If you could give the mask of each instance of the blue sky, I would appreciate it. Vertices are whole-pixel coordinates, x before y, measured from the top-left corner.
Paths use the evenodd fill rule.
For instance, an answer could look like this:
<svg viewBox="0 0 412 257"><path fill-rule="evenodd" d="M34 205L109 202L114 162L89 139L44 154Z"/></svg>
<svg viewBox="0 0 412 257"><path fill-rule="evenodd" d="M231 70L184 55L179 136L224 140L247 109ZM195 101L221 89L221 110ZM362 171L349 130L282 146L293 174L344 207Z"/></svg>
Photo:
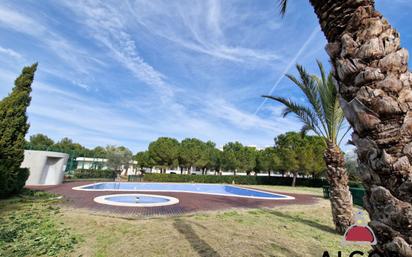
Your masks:
<svg viewBox="0 0 412 257"><path fill-rule="evenodd" d="M264 102L260 95L272 93L276 95L289 96L298 101L302 101L302 97L282 75L286 72L295 73L294 65L299 62L312 72L316 72L315 60L319 59L326 64L328 59L324 51L325 40L320 30L315 16L307 0L291 0L286 18L280 17L275 0L248 1L215 0L159 1L155 0L93 1L47 1L25 0L15 1L1 0L0 8L0 98L7 95L22 67L37 61L39 65L33 89L33 100L29 110L30 134L43 133L56 140L66 136L88 147L111 144L124 145L135 151L145 150L149 142L160 136L167 136L179 139L191 137L215 141L219 147L229 141L239 141L247 145L265 146L272 145L274 136L292 130L299 130L301 125L294 117L284 119L280 115L282 107L272 102ZM377 7L400 33L404 47L412 49L412 30L411 23L412 3L408 0L381 0L376 3Z"/></svg>

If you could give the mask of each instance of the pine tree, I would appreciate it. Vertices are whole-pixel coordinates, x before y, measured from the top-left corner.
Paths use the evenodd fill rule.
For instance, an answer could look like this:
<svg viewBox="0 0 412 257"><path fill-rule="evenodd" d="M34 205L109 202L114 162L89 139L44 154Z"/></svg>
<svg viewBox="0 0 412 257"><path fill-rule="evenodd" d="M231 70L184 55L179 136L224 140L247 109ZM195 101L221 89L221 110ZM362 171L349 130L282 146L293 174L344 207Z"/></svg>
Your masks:
<svg viewBox="0 0 412 257"><path fill-rule="evenodd" d="M0 199L21 190L27 179L29 174L27 169L19 168L24 158L24 154L25 136L29 128L26 112L31 100L30 94L32 90L31 87L37 67L37 63L29 67L24 67L20 76L15 81L15 86L9 95L0 101Z"/></svg>

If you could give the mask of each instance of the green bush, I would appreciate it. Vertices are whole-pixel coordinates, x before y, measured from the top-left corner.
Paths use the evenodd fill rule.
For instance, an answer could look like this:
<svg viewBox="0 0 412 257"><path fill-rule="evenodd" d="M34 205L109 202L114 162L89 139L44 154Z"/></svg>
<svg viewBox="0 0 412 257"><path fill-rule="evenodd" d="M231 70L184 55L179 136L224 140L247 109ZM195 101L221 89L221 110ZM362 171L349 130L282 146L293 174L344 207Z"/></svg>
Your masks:
<svg viewBox="0 0 412 257"><path fill-rule="evenodd" d="M359 188L363 189L363 186L361 182L355 181L349 181L349 182L348 184L350 188Z"/></svg>
<svg viewBox="0 0 412 257"><path fill-rule="evenodd" d="M13 194L16 194L20 192L24 186L27 179L29 175L29 170L26 168L16 168L12 161L7 160L1 160L0 163L0 198L5 198Z"/></svg>
<svg viewBox="0 0 412 257"><path fill-rule="evenodd" d="M78 170L75 170L72 177L80 179L97 178L115 178L116 174L113 170L104 169L82 169Z"/></svg>
<svg viewBox="0 0 412 257"><path fill-rule="evenodd" d="M290 186L292 183L293 177L285 177L251 176L230 176L208 175L189 175L167 174L160 174L148 173L144 175L144 182L184 182L207 183L213 183L232 184L233 180L236 184L253 185L281 185ZM326 180L321 179L301 178L297 178L296 183L297 186L317 187L321 187L328 184Z"/></svg>
<svg viewBox="0 0 412 257"><path fill-rule="evenodd" d="M15 80L15 84L11 93L0 101L0 198L4 198L19 192L24 185L25 181L28 177L28 171L19 167L24 159L24 154L25 136L29 128L26 112L27 108L30 104L31 99L30 94L32 90L31 85L33 81L35 72L37 68L37 64L33 64L32 66L23 68L21 75Z"/></svg>
<svg viewBox="0 0 412 257"><path fill-rule="evenodd" d="M27 180L29 176L29 169L27 168L19 168L18 170L17 168L17 173L16 180L15 184L14 193L19 193L23 188L24 187Z"/></svg>
<svg viewBox="0 0 412 257"><path fill-rule="evenodd" d="M359 206L362 206L363 208L363 200L364 196L366 193L365 189L361 186L360 186L356 183L352 183L356 186L354 187L350 187L349 189L352 195L353 203ZM329 199L330 197L330 190L329 186L323 186L323 195L325 199ZM348 183L351 184L351 183L352 182Z"/></svg>

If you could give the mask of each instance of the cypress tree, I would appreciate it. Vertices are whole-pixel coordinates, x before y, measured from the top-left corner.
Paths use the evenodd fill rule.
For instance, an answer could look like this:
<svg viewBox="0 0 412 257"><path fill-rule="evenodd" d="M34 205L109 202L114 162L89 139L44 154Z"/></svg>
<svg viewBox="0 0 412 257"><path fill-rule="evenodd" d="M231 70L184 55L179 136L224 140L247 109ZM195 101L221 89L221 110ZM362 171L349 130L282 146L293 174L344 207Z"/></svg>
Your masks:
<svg viewBox="0 0 412 257"><path fill-rule="evenodd" d="M21 75L15 81L15 85L11 93L0 102L0 198L19 192L25 184L29 174L28 169L19 168L23 161L24 157L25 136L29 128L26 112L31 100L30 94L32 90L31 85L33 81L35 72L37 68L37 62L31 66L23 68Z"/></svg>

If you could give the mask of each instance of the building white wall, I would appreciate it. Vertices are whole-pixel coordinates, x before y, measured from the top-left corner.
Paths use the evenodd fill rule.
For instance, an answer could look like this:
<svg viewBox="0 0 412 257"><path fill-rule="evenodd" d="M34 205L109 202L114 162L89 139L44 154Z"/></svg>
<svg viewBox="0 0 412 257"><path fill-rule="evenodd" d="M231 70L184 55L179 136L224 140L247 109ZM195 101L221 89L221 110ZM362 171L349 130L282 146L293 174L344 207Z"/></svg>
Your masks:
<svg viewBox="0 0 412 257"><path fill-rule="evenodd" d="M57 185L62 183L64 178L64 173L69 155L64 153L44 151L24 150L24 160L20 167L29 168L30 174L28 180L26 181L26 185Z"/></svg>
<svg viewBox="0 0 412 257"><path fill-rule="evenodd" d="M108 169L107 164L107 159L101 158L80 157L76 158L77 165L76 170L83 169L104 169L102 170ZM137 161L130 161L127 171L123 166L122 169L121 175L136 175L138 170L137 167Z"/></svg>

